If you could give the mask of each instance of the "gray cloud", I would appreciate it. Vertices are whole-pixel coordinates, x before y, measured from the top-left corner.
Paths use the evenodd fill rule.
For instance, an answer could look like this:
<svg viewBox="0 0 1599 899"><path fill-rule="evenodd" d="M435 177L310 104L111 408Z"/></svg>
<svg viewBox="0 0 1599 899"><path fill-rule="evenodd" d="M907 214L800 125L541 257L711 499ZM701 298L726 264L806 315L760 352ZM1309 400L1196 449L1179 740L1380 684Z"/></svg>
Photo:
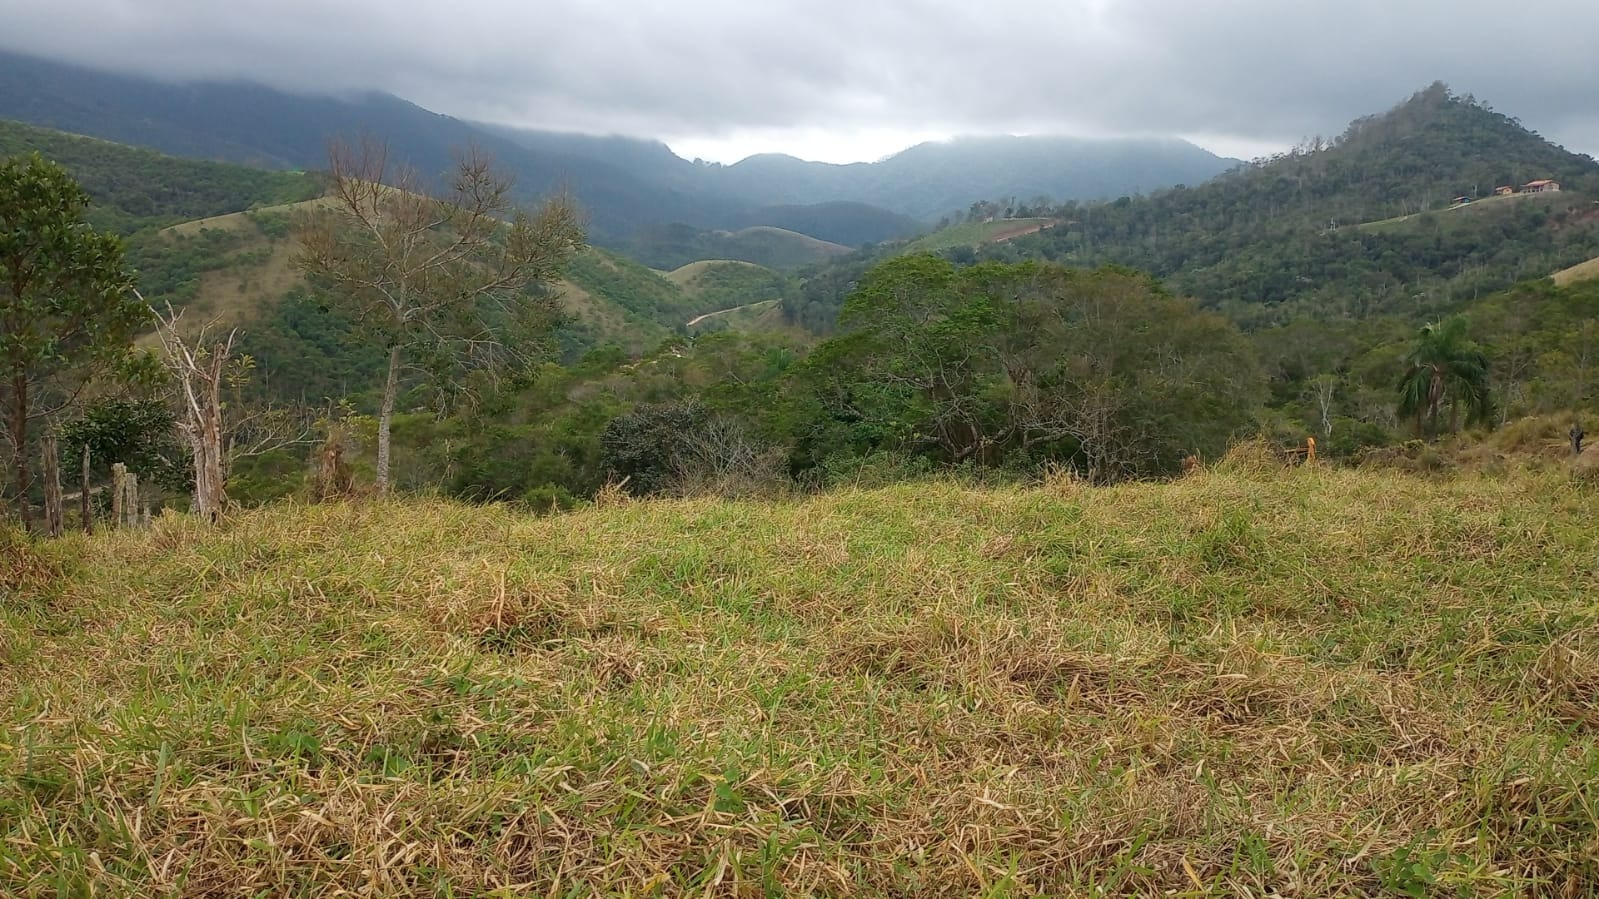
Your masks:
<svg viewBox="0 0 1599 899"><path fill-rule="evenodd" d="M248 78L295 90L383 89L453 115L566 130L698 138L789 129L881 129L949 133L1206 134L1243 143L1285 146L1313 134L1335 135L1353 116L1378 112L1439 78L1579 151L1599 153L1599 4L1591 0L1527 0L1510 9L1500 0L1033 0L702 0L598 2L591 0L478 0L468 3L362 0L0 0L0 47L169 78Z"/></svg>

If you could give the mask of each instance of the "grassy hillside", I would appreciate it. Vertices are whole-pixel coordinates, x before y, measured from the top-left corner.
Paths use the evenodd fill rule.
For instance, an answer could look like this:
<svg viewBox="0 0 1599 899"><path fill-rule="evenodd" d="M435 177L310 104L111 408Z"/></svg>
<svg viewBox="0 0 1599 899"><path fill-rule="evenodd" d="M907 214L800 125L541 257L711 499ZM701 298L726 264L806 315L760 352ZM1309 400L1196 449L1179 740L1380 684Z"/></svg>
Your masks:
<svg viewBox="0 0 1599 899"><path fill-rule="evenodd" d="M307 287L291 263L296 247L292 234L292 216L314 201L213 217L174 225L149 238L133 242L133 262L140 272L142 289L154 299L172 298L176 304L192 307L202 316L220 316L231 323L246 324L266 313L288 292ZM635 297L620 280L610 284L595 284L592 290L566 279L555 285L579 335L589 342L652 345L667 333L655 320L628 307ZM615 260L593 250L585 256ZM604 292L607 288L617 293L615 300ZM628 266L631 274L639 267Z"/></svg>
<svg viewBox="0 0 1599 899"><path fill-rule="evenodd" d="M796 268L851 252L850 248L786 229L768 226L756 226L729 233L726 238L743 253L736 257L771 268L782 269Z"/></svg>
<svg viewBox="0 0 1599 899"><path fill-rule="evenodd" d="M792 895L1581 895L1599 879L1599 759L1591 697L1599 682L1592 492L1557 474L1435 482L1375 472L1303 469L1281 473L1210 472L1169 485L988 491L934 482L759 505L702 501L613 504L545 520L443 503L269 508L207 533L185 519L164 519L151 531L0 547L0 699L0 891L16 896L73 894Z"/></svg>
<svg viewBox="0 0 1599 899"><path fill-rule="evenodd" d="M304 278L294 269L293 258L297 245L291 234L292 217L303 208L321 201L305 202L215 216L173 225L153 235L143 235L130 243L129 261L138 272L141 291L155 303L170 299L175 305L193 308L198 316L222 319L232 325L243 325L259 318L291 289L304 287Z"/></svg>
<svg viewBox="0 0 1599 899"><path fill-rule="evenodd" d="M774 309L783 299L796 295L798 287L797 279L755 264L726 260L705 260L680 267L667 275L668 279L680 285L685 292L696 299L707 311L690 320L691 325L712 315L721 319L721 326L744 328L755 323L761 316L738 316L733 310L751 311Z"/></svg>
<svg viewBox="0 0 1599 899"><path fill-rule="evenodd" d="M246 326L246 347L265 367L300 366L302 356L337 366L333 356L355 351L338 334L350 325L330 316L305 297L306 285L293 269L292 217L323 190L319 179L302 173L260 171L235 165L181 159L106 141L0 120L0 156L37 151L67 168L92 196L89 218L95 225L128 235L128 262L139 274L139 288L150 300L194 309L195 316ZM594 251L574 266L571 279L555 285L572 320L562 331L561 344L570 356L600 344L615 343L634 353L645 352L694 315L738 305L719 293L700 302L641 266L620 257ZM295 375L284 382L311 390L313 398L334 384L305 384Z"/></svg>
<svg viewBox="0 0 1599 899"><path fill-rule="evenodd" d="M665 273L654 271L618 254L598 249L583 252L569 268L568 281L572 286L591 295L598 296L626 312L631 319L649 321L661 332L674 330L699 317L740 306L777 301L794 289L791 278L760 265L734 260L702 260Z"/></svg>
<svg viewBox="0 0 1599 899"><path fill-rule="evenodd" d="M687 326L695 333L713 330L759 331L786 328L779 305L780 301L774 299L753 302L697 316L688 322Z"/></svg>
<svg viewBox="0 0 1599 899"><path fill-rule="evenodd" d="M589 249L579 254L568 267L568 281L595 296L603 296L630 314L669 328L673 327L702 312L709 311L672 280L621 255L598 249Z"/></svg>
<svg viewBox="0 0 1599 899"><path fill-rule="evenodd" d="M680 224L643 229L625 249L629 256L659 270L672 270L700 260L731 260L748 262L776 270L794 270L849 254L850 248L785 229L766 226L756 226L734 231L706 231Z"/></svg>
<svg viewBox="0 0 1599 899"><path fill-rule="evenodd" d="M946 227L907 243L904 247L904 252L937 252L958 247L976 247L984 244L1007 240L1036 232L1054 225L1056 220L1045 218L1014 218L982 222L967 222Z"/></svg>
<svg viewBox="0 0 1599 899"><path fill-rule="evenodd" d="M130 244L130 264L139 271L141 290L156 303L170 298L177 306L194 308L197 315L255 327L279 315L277 307L289 293L307 290L304 280L293 268L292 215L314 200L185 222L136 237ZM554 285L571 320L563 329L561 344L574 354L599 344L614 343L634 353L652 348L690 317L720 306L704 307L669 281L624 258L599 250L588 250L572 265L569 278Z"/></svg>
<svg viewBox="0 0 1599 899"><path fill-rule="evenodd" d="M1552 277L1555 284L1559 286L1567 286L1579 282L1599 278L1599 256L1555 273Z"/></svg>
<svg viewBox="0 0 1599 899"><path fill-rule="evenodd" d="M707 279L725 273L747 274L752 277L771 274L770 270L758 265L738 260L700 260L677 268L665 274L667 279L683 287L690 292L699 293Z"/></svg>
<svg viewBox="0 0 1599 899"><path fill-rule="evenodd" d="M1452 218L1491 216L1509 214L1513 207L1529 206L1549 209L1571 204L1569 198L1561 196L1560 192L1545 192L1486 197L1464 205L1445 207L1424 212L1413 213L1360 224L1359 228L1371 230L1381 230L1405 223L1417 223L1429 216L1448 216Z"/></svg>
<svg viewBox="0 0 1599 899"><path fill-rule="evenodd" d="M576 355L589 348L605 344L616 344L632 355L641 354L654 348L671 333L671 329L646 316L633 312L601 293L594 293L566 278L553 287L560 295L563 308L571 320L562 329L561 343L569 355Z"/></svg>

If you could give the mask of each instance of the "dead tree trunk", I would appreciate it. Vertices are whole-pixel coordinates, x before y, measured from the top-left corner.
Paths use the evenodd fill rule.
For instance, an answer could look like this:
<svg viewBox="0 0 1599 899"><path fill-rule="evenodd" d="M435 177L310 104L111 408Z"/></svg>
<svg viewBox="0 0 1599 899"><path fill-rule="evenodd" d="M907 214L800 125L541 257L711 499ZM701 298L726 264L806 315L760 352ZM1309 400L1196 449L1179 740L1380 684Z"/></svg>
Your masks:
<svg viewBox="0 0 1599 899"><path fill-rule="evenodd" d="M220 393L227 363L231 356L238 331L231 331L225 339L206 344L206 328L202 328L192 343L180 335L178 327L179 314L169 304L165 316L157 313L158 333L167 352L167 365L178 381L182 414L179 425L189 443L194 459L194 513L212 523L219 521L227 507L225 454Z"/></svg>
<svg viewBox="0 0 1599 899"><path fill-rule="evenodd" d="M227 345L217 344L206 360L204 369L198 373L199 397L197 403L190 390L188 407L191 418L189 425L191 447L194 452L196 481L195 494L197 502L194 512L212 523L218 522L227 505L225 482L220 391L223 367L231 348L231 337Z"/></svg>
<svg viewBox="0 0 1599 899"><path fill-rule="evenodd" d="M389 367L378 422L376 474L376 491L380 497L388 495L390 487L391 443L392 418L398 391L402 348L397 345L390 349Z"/></svg>
<svg viewBox="0 0 1599 899"><path fill-rule="evenodd" d="M312 501L319 503L349 497L353 491L353 476L349 466L344 460L343 434L336 426L330 432L318 454Z"/></svg>
<svg viewBox="0 0 1599 899"><path fill-rule="evenodd" d="M12 445L12 498L14 513L25 531L32 525L29 492L31 474L27 453L28 395L29 383L26 376L18 374L13 381L13 394L9 426Z"/></svg>
<svg viewBox="0 0 1599 899"><path fill-rule="evenodd" d="M62 537L64 527L63 496L60 471L57 440L53 431L47 431L40 441L44 494L45 521L47 533L52 537Z"/></svg>

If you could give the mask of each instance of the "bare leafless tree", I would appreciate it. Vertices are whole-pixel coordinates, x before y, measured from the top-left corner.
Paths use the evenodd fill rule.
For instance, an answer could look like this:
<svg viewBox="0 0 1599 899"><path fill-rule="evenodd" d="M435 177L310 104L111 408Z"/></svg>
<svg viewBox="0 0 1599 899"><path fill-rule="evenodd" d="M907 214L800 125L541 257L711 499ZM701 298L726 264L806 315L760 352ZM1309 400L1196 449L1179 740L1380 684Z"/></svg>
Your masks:
<svg viewBox="0 0 1599 899"><path fill-rule="evenodd" d="M165 353L164 360L176 383L179 412L178 425L191 450L195 476L193 512L209 521L218 521L227 508L221 393L229 360L233 353L238 331L231 328L224 337L214 337L213 322L204 325L191 337L185 337L180 330L181 314L167 302L165 314L151 308Z"/></svg>
<svg viewBox="0 0 1599 899"><path fill-rule="evenodd" d="M270 406L253 407L240 401L228 406L225 391L237 390L247 380L254 363L249 356L236 354L239 329L229 329L223 335L218 320L208 322L186 335L181 323L182 315L167 302L164 313L150 307L164 351L164 361L176 385L176 402L179 407L178 427L192 451L195 480L192 511L211 522L217 522L228 508L227 479L235 461L308 441L313 428L310 416L296 410Z"/></svg>
<svg viewBox="0 0 1599 899"><path fill-rule="evenodd" d="M711 495L733 498L774 492L786 483L784 453L755 440L737 421L714 415L700 427L683 436L671 461L673 493L686 496Z"/></svg>
<svg viewBox="0 0 1599 899"><path fill-rule="evenodd" d="M514 209L511 180L496 173L489 156L472 147L461 153L443 191L434 194L412 169L391 162L385 143L368 137L354 143L335 141L330 147L331 200L299 219L297 230L302 249L296 265L347 309L387 351L388 361L378 421L376 489L382 495L390 488L390 431L404 365L425 360L433 369L494 371L525 356L527 346L517 329L551 316L550 298L535 299L526 288L555 280L584 239L577 210L565 196L549 200L531 217Z"/></svg>

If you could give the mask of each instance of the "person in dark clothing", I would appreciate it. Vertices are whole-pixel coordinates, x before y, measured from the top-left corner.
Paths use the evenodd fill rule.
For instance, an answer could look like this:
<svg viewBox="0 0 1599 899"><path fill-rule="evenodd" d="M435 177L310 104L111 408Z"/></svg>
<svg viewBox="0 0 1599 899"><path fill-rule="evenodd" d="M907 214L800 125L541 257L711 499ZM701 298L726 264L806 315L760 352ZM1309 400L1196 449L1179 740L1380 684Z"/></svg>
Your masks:
<svg viewBox="0 0 1599 899"><path fill-rule="evenodd" d="M1574 455L1580 455L1582 451L1582 443L1585 433L1579 422L1574 421L1569 432Z"/></svg>

